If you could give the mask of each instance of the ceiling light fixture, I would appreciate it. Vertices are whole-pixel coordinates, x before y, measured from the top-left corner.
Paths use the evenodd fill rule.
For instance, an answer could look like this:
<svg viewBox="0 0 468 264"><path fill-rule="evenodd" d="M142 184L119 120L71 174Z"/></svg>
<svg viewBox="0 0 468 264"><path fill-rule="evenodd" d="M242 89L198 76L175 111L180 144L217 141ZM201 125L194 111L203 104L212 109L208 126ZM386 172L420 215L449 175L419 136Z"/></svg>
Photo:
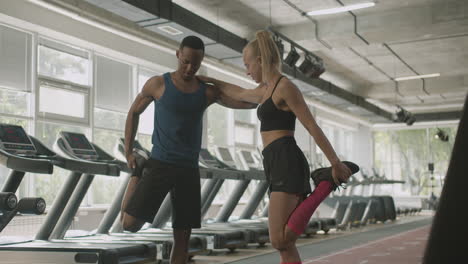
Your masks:
<svg viewBox="0 0 468 264"><path fill-rule="evenodd" d="M284 60L284 63L288 65L289 67L294 68L296 64L300 57L299 53L295 50L294 46L292 46L290 51L287 56Z"/></svg>
<svg viewBox="0 0 468 264"><path fill-rule="evenodd" d="M299 67L299 70L306 76L312 78L318 78L321 74L325 72L325 69L322 61L317 57L311 54L306 54L304 60Z"/></svg>
<svg viewBox="0 0 468 264"><path fill-rule="evenodd" d="M398 109L394 115L393 118L394 122L403 122L407 124L409 126L413 125L413 124L416 120L415 116L411 113L400 106L396 106L398 107Z"/></svg>
<svg viewBox="0 0 468 264"><path fill-rule="evenodd" d="M420 75L411 76L401 77L395 78L395 81L400 81L416 79L431 78L435 77L439 77L440 75L440 73L432 73L434 74Z"/></svg>
<svg viewBox="0 0 468 264"><path fill-rule="evenodd" d="M295 71L301 72L305 77L312 78L318 78L325 70L324 62L319 56L301 46L287 37L276 31L273 28L269 27L269 29L273 34L273 38L278 48L283 65L285 65ZM287 54L284 51L285 44L284 43L289 44L290 48ZM299 63L298 63L302 57L304 59ZM283 54L287 55L283 59Z"/></svg>
<svg viewBox="0 0 468 264"><path fill-rule="evenodd" d="M171 26L159 26L158 29L168 34L173 35L171 36L183 34L183 32Z"/></svg>
<svg viewBox="0 0 468 264"><path fill-rule="evenodd" d="M312 16L324 15L340 13L360 9L367 8L375 6L375 2L367 2L363 3L349 5L346 5L341 7L326 9L319 10L307 12L307 15Z"/></svg>
<svg viewBox="0 0 468 264"><path fill-rule="evenodd" d="M443 130L439 128L438 127L438 131L435 135L435 138L438 139L439 139L444 142L448 142L449 140L449 135Z"/></svg>

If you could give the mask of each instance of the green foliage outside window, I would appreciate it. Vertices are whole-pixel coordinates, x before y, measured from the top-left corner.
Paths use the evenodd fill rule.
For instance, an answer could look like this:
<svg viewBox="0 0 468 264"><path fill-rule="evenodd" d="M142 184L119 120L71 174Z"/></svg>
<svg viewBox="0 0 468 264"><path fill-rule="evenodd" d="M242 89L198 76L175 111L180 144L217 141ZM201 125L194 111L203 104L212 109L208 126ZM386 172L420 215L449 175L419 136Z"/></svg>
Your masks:
<svg viewBox="0 0 468 264"><path fill-rule="evenodd" d="M450 141L444 142L435 137L438 128L417 129L393 131L378 131L374 133L374 164L378 173L389 179L401 180L405 181L403 189L408 191L412 195L429 195L432 190L430 186L434 185L436 189L435 192L440 192L446 172L447 172L456 131L456 127L446 127L441 129L445 131L449 136ZM428 169L428 163L434 163L434 180L431 180L431 175Z"/></svg>
<svg viewBox="0 0 468 264"><path fill-rule="evenodd" d="M23 116L29 116L29 108L28 104L29 100L29 93L25 92L13 91L4 89L0 89L0 113L4 113L9 114Z"/></svg>

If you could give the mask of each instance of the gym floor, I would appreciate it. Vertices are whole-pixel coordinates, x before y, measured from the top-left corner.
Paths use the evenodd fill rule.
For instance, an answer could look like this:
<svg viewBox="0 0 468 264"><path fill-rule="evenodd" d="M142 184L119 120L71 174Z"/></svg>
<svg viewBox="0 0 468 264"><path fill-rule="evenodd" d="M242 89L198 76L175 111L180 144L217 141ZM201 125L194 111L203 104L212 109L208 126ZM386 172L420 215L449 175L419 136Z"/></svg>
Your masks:
<svg viewBox="0 0 468 264"><path fill-rule="evenodd" d="M359 264L412 263L420 263L422 258L429 233L433 215L431 211L423 211L418 215L401 217L394 222L381 223L355 229L350 229L343 231L331 231L328 235L318 234L309 238L299 238L297 245L304 264L320 263L347 264L354 263ZM253 246L237 250L233 254L226 251L214 251L206 256L197 256L193 259L196 264L217 264L221 263L244 264L264 264L279 263L279 254L270 245L261 248Z"/></svg>

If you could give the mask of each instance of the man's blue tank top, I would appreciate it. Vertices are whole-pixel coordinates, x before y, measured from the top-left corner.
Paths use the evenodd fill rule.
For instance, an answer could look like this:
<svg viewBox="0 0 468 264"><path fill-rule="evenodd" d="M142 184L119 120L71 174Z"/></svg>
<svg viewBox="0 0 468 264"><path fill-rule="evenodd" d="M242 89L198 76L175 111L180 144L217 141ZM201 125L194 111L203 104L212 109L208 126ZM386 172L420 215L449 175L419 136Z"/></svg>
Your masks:
<svg viewBox="0 0 468 264"><path fill-rule="evenodd" d="M165 84L165 91L159 100L155 100L154 129L152 139L153 146L151 156L154 159L178 165L182 167L187 167L198 168L198 159L201 145L203 114L206 108L207 102L205 92L207 87L201 82L199 89L192 93L185 93L177 89L172 81L170 73L165 73L163 76Z"/></svg>

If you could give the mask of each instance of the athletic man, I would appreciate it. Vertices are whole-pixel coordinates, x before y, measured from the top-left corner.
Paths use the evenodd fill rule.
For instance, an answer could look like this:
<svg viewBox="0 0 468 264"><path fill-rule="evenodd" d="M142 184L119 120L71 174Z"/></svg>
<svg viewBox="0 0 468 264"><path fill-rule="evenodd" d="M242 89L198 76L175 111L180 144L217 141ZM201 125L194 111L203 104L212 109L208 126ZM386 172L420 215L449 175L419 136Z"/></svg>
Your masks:
<svg viewBox="0 0 468 264"><path fill-rule="evenodd" d="M133 153L133 144L139 121L139 116L151 102L155 101L154 130L152 139L153 147L150 159L144 163L144 169L139 177L131 177L122 206L122 223L125 230L135 232L139 230L146 221L151 223L166 195L170 190L173 209L172 224L174 236L174 249L171 255L171 263L187 263L188 243L192 228L199 228L201 223L200 188L200 178L198 166L198 157L201 146L202 126L203 113L208 106L215 102L231 108L255 108L256 104L236 101L228 97L213 86L202 83L195 76L204 56L204 44L200 38L193 36L185 37L176 53L179 66L175 72L153 77L148 80L130 108L127 118L125 132L125 152L129 168L136 168L136 159Z"/></svg>

